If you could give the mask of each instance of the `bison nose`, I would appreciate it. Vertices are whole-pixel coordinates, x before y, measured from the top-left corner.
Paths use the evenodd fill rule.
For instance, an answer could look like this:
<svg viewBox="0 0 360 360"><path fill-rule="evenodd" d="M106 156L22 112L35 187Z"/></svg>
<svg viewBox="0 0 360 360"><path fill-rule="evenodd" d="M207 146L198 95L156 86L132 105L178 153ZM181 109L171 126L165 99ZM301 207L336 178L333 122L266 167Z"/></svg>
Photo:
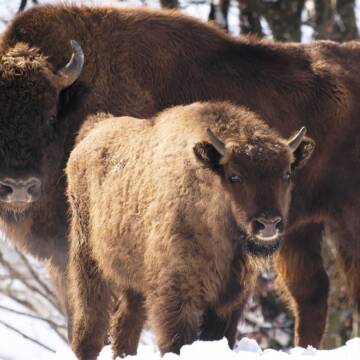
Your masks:
<svg viewBox="0 0 360 360"><path fill-rule="evenodd" d="M17 204L32 203L36 201L40 198L41 192L41 180L36 177L32 177L28 178L23 178L19 179L7 178L0 181L0 201L12 204Z"/></svg>
<svg viewBox="0 0 360 360"><path fill-rule="evenodd" d="M276 238L278 236L282 226L282 218L278 216L279 217L268 218L270 217L261 217L255 218L252 222L252 226L253 232L256 236L257 237L262 240L272 240Z"/></svg>

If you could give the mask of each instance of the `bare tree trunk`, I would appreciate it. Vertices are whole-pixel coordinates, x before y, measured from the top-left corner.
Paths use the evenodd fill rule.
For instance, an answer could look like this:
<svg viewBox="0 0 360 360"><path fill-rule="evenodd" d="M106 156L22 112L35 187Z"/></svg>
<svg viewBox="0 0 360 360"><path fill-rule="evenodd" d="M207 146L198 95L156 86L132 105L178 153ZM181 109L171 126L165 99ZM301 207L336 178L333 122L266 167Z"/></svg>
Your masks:
<svg viewBox="0 0 360 360"><path fill-rule="evenodd" d="M177 0L160 0L160 3L162 8L173 9L177 9L179 6L179 1Z"/></svg>
<svg viewBox="0 0 360 360"><path fill-rule="evenodd" d="M359 314L360 310L358 307L359 306L354 306L353 313L353 317L352 332L352 336L355 337L359 337L360 333L360 318Z"/></svg>
<svg viewBox="0 0 360 360"><path fill-rule="evenodd" d="M355 0L337 0L336 5L336 9L337 15L335 25L335 35L334 40L342 41L346 41L358 38L358 33L356 24L355 9Z"/></svg>
<svg viewBox="0 0 360 360"><path fill-rule="evenodd" d="M18 11L19 12L23 11L25 8L27 4L27 0L21 0L20 5Z"/></svg>
<svg viewBox="0 0 360 360"><path fill-rule="evenodd" d="M209 21L213 21L222 28L226 30L228 30L228 13L230 5L230 0L211 0L210 3L210 10L208 19Z"/></svg>
<svg viewBox="0 0 360 360"><path fill-rule="evenodd" d="M26 7L28 3L28 0L21 0L18 10L18 12L23 12L21 11L25 10ZM35 5L39 4L38 1L39 0L32 0L32 3Z"/></svg>
<svg viewBox="0 0 360 360"><path fill-rule="evenodd" d="M306 0L279 0L274 2L262 2L263 13L271 29L275 41L294 41L298 42L301 41L301 14Z"/></svg>
<svg viewBox="0 0 360 360"><path fill-rule="evenodd" d="M330 39L334 23L333 9L332 4L332 0L314 0L315 13L314 30L314 39Z"/></svg>
<svg viewBox="0 0 360 360"><path fill-rule="evenodd" d="M259 0L239 0L240 20L240 33L245 34L253 34L259 37L263 37L263 33L261 24L260 19L260 9L261 9L260 5Z"/></svg>

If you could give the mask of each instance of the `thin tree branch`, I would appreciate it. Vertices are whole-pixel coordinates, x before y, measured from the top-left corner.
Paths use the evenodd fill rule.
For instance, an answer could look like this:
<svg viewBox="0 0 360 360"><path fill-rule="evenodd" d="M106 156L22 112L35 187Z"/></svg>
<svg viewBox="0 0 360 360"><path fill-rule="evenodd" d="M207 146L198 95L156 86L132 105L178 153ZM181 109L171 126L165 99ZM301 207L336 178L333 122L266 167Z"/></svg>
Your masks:
<svg viewBox="0 0 360 360"><path fill-rule="evenodd" d="M18 298L12 291L8 289L1 290L7 297L30 310L35 312L36 310L31 303L26 300Z"/></svg>
<svg viewBox="0 0 360 360"><path fill-rule="evenodd" d="M36 339L29 336L25 334L20 330L14 327L0 319L0 324L12 331L13 331L28 340L49 351L53 353L57 352L53 349L42 343Z"/></svg>
<svg viewBox="0 0 360 360"><path fill-rule="evenodd" d="M50 327L64 342L65 343L67 343L67 337L62 333L60 329L66 330L66 326L61 324L56 323L50 319L46 318L40 316L19 311L0 305L0 309L6 311L22 316L23 316L35 319L41 321L46 322Z"/></svg>
<svg viewBox="0 0 360 360"><path fill-rule="evenodd" d="M11 276L16 278L22 281L23 284L30 290L40 295L56 309L60 308L59 307L57 303L52 299L50 298L38 288L30 284L24 279L23 275L16 270L2 255L1 251L0 254L0 262L7 268L10 273Z"/></svg>
<svg viewBox="0 0 360 360"><path fill-rule="evenodd" d="M50 325L51 324L56 327L63 328L61 329L66 329L66 326L61 324L58 324L52 320L38 315L31 314L26 312L20 311L1 305L0 304L0 309L3 310L19 315L29 317L38 320L46 322Z"/></svg>
<svg viewBox="0 0 360 360"><path fill-rule="evenodd" d="M27 0L21 0L20 5L18 9L18 13L24 10L27 4Z"/></svg>
<svg viewBox="0 0 360 360"><path fill-rule="evenodd" d="M26 268L27 268L34 279L45 291L46 293L54 299L56 299L56 297L54 293L47 285L47 284L42 281L36 273L33 268L28 259L23 254L18 251L17 252L24 264Z"/></svg>

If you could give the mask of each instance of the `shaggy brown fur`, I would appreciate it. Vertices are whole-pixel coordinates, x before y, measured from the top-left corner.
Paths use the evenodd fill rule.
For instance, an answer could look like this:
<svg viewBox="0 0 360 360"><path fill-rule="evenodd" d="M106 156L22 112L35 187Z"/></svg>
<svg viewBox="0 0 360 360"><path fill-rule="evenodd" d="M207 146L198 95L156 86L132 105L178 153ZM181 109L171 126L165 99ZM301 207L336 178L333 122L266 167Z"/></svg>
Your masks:
<svg viewBox="0 0 360 360"><path fill-rule="evenodd" d="M266 240L259 237L266 230L257 228L255 219L282 219L277 228L282 233L288 212L292 183L288 175L306 162L312 152L313 143L306 137L294 153L286 140L282 139L253 113L226 103L196 103L191 105L175 107L162 113L153 120L140 120L132 118L110 118L99 123L72 151L67 165L68 195L72 211L69 273L73 310L73 334L71 344L79 359L95 359L102 347L108 326L109 289L116 287L122 299L112 329L114 357L135 354L146 311L156 335L161 352L179 352L181 346L195 340L201 328L204 315L213 312L225 323L231 322L231 317L244 303L255 282L257 272L279 245L281 234ZM209 141L205 131L208 126L226 143L226 152L223 157ZM231 346L234 342L234 328L223 327L217 331L227 337ZM205 328L201 338L209 337L209 329Z"/></svg>
<svg viewBox="0 0 360 360"><path fill-rule="evenodd" d="M141 10L53 6L39 6L21 14L10 24L1 39L0 60L0 176L11 170L41 174L43 185L42 197L34 206L23 209L5 208L0 202L1 229L23 250L51 263L55 279L61 280L68 250L63 170L76 133L88 114L102 111L114 114L148 117L170 105L184 104L199 100L227 99L255 110L285 138L304 124L317 143L317 152L297 181L290 217L291 231L278 259L279 281L296 317L297 344L319 346L325 326L328 283L320 252L322 225L330 223L338 229L338 243L340 263L346 276L350 297L355 305L360 305L360 261L359 222L360 174L357 170L360 157L359 130L360 96L360 45L356 42L342 44L319 42L307 45L274 44L244 39L236 39L186 16ZM85 51L85 64L80 80L60 93L47 75L63 66L70 57L69 39L76 39ZM223 321L209 313L209 328L223 327ZM47 124L56 109L59 121ZM316 332L313 323L319 324Z"/></svg>

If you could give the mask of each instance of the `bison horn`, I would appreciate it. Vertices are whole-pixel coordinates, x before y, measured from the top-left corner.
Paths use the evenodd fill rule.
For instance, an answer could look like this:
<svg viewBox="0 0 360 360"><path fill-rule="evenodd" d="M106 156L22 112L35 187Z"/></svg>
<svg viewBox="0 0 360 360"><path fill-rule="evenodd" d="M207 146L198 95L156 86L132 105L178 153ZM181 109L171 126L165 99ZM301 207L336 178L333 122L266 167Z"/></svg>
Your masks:
<svg viewBox="0 0 360 360"><path fill-rule="evenodd" d="M226 149L225 144L215 136L213 132L208 128L207 130L207 134L209 138L211 143L219 153L223 156L225 155Z"/></svg>
<svg viewBox="0 0 360 360"><path fill-rule="evenodd" d="M73 52L70 60L63 68L58 71L60 81L60 85L64 88L69 86L73 84L79 77L81 73L83 67L84 61L84 55L83 51L81 47L75 40L71 40L70 42Z"/></svg>
<svg viewBox="0 0 360 360"><path fill-rule="evenodd" d="M293 137L288 140L288 144L292 151L294 152L298 147L301 143L306 133L306 127L302 127Z"/></svg>

